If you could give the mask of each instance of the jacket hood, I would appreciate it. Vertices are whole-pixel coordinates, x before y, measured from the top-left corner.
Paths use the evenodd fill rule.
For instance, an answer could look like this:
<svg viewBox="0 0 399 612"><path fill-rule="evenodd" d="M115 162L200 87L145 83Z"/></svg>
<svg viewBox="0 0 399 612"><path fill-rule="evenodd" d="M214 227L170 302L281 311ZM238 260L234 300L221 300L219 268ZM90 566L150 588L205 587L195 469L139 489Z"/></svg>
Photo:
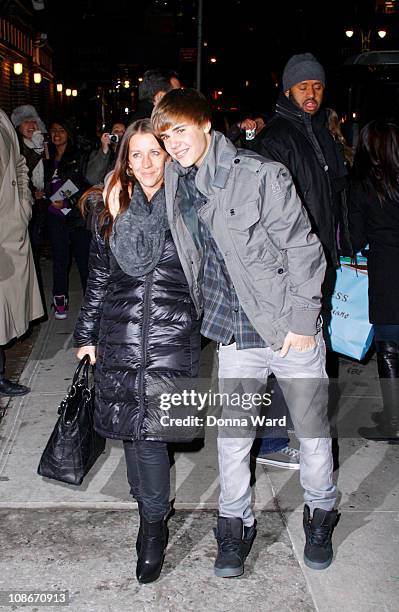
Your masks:
<svg viewBox="0 0 399 612"><path fill-rule="evenodd" d="M207 153L197 173L196 182L198 189L206 196L210 196L217 189L222 189L225 187L230 171L233 160L237 155L237 150L233 144L221 133L217 131L212 131L210 145Z"/></svg>

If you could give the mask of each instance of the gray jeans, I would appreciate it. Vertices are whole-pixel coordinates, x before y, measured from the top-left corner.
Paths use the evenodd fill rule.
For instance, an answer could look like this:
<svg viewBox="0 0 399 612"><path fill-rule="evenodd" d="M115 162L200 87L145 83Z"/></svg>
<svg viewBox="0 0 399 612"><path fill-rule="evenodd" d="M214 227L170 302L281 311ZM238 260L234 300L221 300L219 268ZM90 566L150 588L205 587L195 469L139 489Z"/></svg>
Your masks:
<svg viewBox="0 0 399 612"><path fill-rule="evenodd" d="M336 488L332 479L333 463L327 413L328 383L325 367L325 347L321 332L316 337L316 347L310 351L298 352L291 348L284 358L270 348L261 348L237 350L235 344L219 347L219 392L231 394L238 387L252 393L261 392L271 371L275 375L284 394L300 445L300 479L304 492L304 500L309 506L311 514L315 508L333 510L336 500ZM218 452L221 492L219 502L219 511L221 516L242 518L245 526L252 525L254 518L251 507L250 468L250 452L256 432L254 428L250 429L247 434L236 436L233 432L229 434L226 427L219 427L218 444ZM230 416L231 409L223 407L222 417ZM259 413L259 408L251 406L250 414Z"/></svg>

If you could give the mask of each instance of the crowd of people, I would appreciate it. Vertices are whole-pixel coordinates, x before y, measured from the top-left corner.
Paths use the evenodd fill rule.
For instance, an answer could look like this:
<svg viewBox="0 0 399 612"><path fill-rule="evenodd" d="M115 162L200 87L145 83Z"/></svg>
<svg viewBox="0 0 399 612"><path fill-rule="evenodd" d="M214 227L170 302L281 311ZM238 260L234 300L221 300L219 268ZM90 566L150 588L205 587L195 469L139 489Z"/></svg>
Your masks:
<svg viewBox="0 0 399 612"><path fill-rule="evenodd" d="M360 430L364 438L399 443L399 277L399 127L391 120L375 120L363 127L355 152L345 143L335 111L322 107L326 83L324 68L310 52L292 56L283 70L281 91L272 118L257 112L239 121L224 134L212 128L212 112L204 96L194 89L182 89L176 73L153 70L145 74L140 107L129 123L118 119L100 137L99 148L84 156L75 145L73 127L64 116L50 119L48 135L36 110L29 105L16 108L11 115L18 137L4 112L0 114L2 174L0 210L3 220L0 244L0 394L9 395L28 393L29 389L5 378L4 346L44 313L33 262L40 278L40 244L44 233L51 244L53 265L52 304L56 320L68 317L68 275L71 254L76 260L84 295L74 334L78 359L88 354L95 369L95 426L100 436L123 440L129 486L138 504L140 523L136 546L138 582L147 583L159 578L167 544L170 497L168 443L197 436L196 428L164 427L154 393L180 378L196 378L199 369L201 336L217 343L220 392L227 396L239 388L256 395L273 375L277 381L272 413L291 421L301 447L290 446L287 428L277 429L263 439L257 458L260 463L299 470L304 496L305 565L318 571L327 568L333 560L332 535L338 517L327 409L326 331L341 254L353 256L368 243L369 299L370 322L375 326L375 345L384 406L374 428ZM220 482L219 516L214 530L218 549L213 571L218 578L240 576L256 534L256 521L251 507L250 460L256 429L229 435L222 426L217 439ZM227 421L236 414L226 403L220 412Z"/></svg>

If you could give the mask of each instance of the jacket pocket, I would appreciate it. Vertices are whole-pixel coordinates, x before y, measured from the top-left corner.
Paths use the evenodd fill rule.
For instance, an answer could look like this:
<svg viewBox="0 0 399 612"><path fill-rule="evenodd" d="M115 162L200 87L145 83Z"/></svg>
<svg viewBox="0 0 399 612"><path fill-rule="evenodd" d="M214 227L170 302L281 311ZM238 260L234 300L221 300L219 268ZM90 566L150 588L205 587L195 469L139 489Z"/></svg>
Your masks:
<svg viewBox="0 0 399 612"><path fill-rule="evenodd" d="M265 279L274 277L278 266L278 262L268 247L268 238L265 230L260 221L260 213L257 205L257 201L251 201L243 205L232 208L227 211L227 225L232 239L232 243L239 258L245 266L249 275L255 279Z"/></svg>

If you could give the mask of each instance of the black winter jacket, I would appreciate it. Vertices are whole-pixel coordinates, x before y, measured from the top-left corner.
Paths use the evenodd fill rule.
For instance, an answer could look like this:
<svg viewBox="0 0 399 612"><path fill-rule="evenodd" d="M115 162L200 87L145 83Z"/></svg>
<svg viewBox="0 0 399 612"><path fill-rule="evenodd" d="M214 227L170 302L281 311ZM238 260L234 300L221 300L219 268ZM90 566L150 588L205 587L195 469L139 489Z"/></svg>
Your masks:
<svg viewBox="0 0 399 612"><path fill-rule="evenodd" d="M328 264L339 267L337 241L337 231L339 226L340 253L352 254L348 228L346 198L346 181L347 171L341 154L327 127L327 117L325 111L321 109L314 117L302 111L283 94L281 94L276 105L276 111L259 136L248 144L253 150L270 159L282 163L290 170L298 193L309 215L313 229L323 245Z"/></svg>
<svg viewBox="0 0 399 612"><path fill-rule="evenodd" d="M356 251L369 244L368 264L369 286L369 319L371 323L380 324L392 324L399 325L399 202L388 201L381 204L375 190L371 185L367 188L353 179L351 185L349 203L349 213L350 229L353 245Z"/></svg>
<svg viewBox="0 0 399 612"><path fill-rule="evenodd" d="M132 277L122 271L115 258L96 227L93 237L89 265L89 277L85 297L75 328L74 337L76 346L97 345L97 358L95 370L95 429L104 437L122 439L138 439L170 441L184 441L194 438L193 428L161 425L160 417L166 413L160 409L158 399L159 393L171 386L177 377L197 377L200 352L200 324L190 297L189 290L170 231L167 231L164 251L158 264L147 276Z"/></svg>
<svg viewBox="0 0 399 612"><path fill-rule="evenodd" d="M65 218L67 227L72 230L78 227L86 228L86 221L82 216L77 206L78 201L85 191L90 185L85 177L86 158L84 154L69 145L66 149L58 167L58 177L64 182L69 179L78 187L79 191L68 199L72 210ZM49 160L44 160L44 171L45 191L48 199L51 194L51 182L54 171L54 151L51 151Z"/></svg>

